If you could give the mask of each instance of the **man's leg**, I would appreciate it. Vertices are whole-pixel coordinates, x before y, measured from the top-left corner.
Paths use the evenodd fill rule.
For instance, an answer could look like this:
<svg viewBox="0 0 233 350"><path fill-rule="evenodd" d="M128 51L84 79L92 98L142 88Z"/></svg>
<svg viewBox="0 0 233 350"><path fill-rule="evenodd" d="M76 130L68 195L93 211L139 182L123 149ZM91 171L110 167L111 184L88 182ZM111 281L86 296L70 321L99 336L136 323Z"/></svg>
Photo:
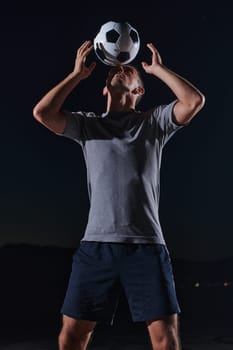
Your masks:
<svg viewBox="0 0 233 350"><path fill-rule="evenodd" d="M153 350L181 350L180 339L179 334L178 315L174 313L173 315L167 316L162 319L158 320L154 320L146 321L147 327L149 334Z"/></svg>
<svg viewBox="0 0 233 350"><path fill-rule="evenodd" d="M63 315L63 324L58 340L59 346L59 350L86 350L88 345L90 342L92 334L96 325L95 321L80 320L76 319Z"/></svg>

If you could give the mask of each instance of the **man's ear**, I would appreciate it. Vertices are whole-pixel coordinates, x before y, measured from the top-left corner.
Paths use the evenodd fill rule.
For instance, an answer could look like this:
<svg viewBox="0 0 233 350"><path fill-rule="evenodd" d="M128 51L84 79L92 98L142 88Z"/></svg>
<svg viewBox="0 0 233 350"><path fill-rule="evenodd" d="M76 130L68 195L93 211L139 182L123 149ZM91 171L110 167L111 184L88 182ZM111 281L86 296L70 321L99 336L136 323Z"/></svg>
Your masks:
<svg viewBox="0 0 233 350"><path fill-rule="evenodd" d="M103 89L102 94L103 92L103 96L106 96L108 91L107 88L107 87L106 85Z"/></svg>
<svg viewBox="0 0 233 350"><path fill-rule="evenodd" d="M140 87L138 87L133 90L132 91L133 94L137 94L142 95L145 93L145 89L144 88L139 86Z"/></svg>

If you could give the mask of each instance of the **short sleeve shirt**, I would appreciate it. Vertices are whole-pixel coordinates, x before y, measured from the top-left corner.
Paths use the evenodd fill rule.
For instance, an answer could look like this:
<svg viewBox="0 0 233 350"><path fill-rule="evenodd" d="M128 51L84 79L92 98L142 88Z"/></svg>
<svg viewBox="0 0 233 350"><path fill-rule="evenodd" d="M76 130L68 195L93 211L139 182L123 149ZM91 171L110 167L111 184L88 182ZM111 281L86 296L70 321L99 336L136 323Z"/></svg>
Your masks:
<svg viewBox="0 0 233 350"><path fill-rule="evenodd" d="M67 123L64 132L58 135L70 138L78 143L82 148L86 165L88 193L90 202L90 206L86 228L81 241L93 241L127 243L147 243L166 244L159 219L160 168L163 147L174 134L178 130L188 124L179 124L175 122L173 114L173 107L177 99L168 104L156 106L147 111L113 112L98 114L91 112L72 112L66 111Z"/></svg>

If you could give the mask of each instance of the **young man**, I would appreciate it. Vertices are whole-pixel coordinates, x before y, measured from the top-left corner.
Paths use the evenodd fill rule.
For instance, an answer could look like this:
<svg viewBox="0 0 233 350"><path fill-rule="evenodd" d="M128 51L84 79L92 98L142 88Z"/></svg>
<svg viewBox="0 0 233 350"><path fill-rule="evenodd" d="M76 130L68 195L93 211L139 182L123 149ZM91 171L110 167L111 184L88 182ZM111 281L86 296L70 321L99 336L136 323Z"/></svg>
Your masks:
<svg viewBox="0 0 233 350"><path fill-rule="evenodd" d="M178 316L180 310L176 295L171 262L161 228L158 215L159 195L159 175L162 151L165 144L176 131L188 124L204 105L205 99L202 93L185 79L165 67L157 50L152 43L146 45L152 53L151 63L141 62L145 72L162 80L175 93L176 99L169 104L156 106L144 112L137 111L135 107L144 93L143 83L137 69L132 66L117 66L110 69L103 92L107 97L107 112L98 115L92 112L74 112L64 111L62 106L66 98L79 83L90 76L96 64L85 65L86 58L93 48L91 41L85 41L77 51L74 69L67 77L47 93L34 108L33 115L40 123L58 135L70 138L79 143L82 148L86 163L88 191L90 200L90 207L87 226L80 244L73 257L72 270L64 302L61 311L63 315L63 326L59 336L59 350L71 350L86 349L97 322L113 322L120 293L123 289L127 298L133 321L146 321L150 338L153 349L174 350L181 349L178 331Z"/></svg>

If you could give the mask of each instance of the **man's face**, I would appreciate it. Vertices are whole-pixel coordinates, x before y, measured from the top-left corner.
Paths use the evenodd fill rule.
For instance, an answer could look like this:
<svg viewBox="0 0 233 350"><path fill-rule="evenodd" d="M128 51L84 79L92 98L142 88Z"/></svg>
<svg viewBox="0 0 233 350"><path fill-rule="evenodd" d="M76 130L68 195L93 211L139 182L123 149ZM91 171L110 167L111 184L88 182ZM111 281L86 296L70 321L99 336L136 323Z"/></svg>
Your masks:
<svg viewBox="0 0 233 350"><path fill-rule="evenodd" d="M112 68L110 70L107 77L106 84L106 85L108 89L115 88L113 87L118 88L130 90L137 87L139 84L139 79L137 70L133 67L128 65L120 65Z"/></svg>

